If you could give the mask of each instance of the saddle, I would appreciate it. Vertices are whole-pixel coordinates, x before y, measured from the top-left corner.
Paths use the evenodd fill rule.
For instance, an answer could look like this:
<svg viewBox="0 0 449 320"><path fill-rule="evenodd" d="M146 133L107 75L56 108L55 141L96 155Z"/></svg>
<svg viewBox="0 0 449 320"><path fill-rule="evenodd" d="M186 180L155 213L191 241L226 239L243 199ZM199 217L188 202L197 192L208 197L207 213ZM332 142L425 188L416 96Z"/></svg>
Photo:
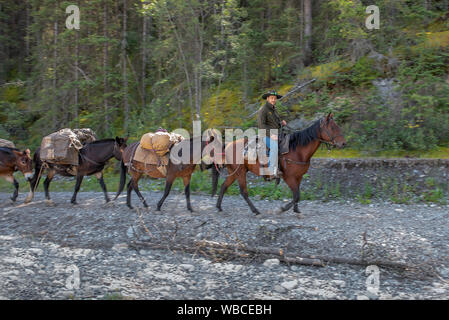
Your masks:
<svg viewBox="0 0 449 320"><path fill-rule="evenodd" d="M143 148L139 143L135 150L133 158L131 161L134 160L142 163L146 166L148 166L148 169L151 170L151 167L156 167L157 170L165 176L166 176L168 163L169 163L169 152L161 156L157 155L154 151Z"/></svg>
<svg viewBox="0 0 449 320"><path fill-rule="evenodd" d="M265 141L260 141L257 135L256 139L252 139L247 142L244 146L244 157L246 160L255 162L257 158L257 150L265 147L267 152L267 157L269 154L270 148L267 147ZM281 133L278 137L278 152L280 156L289 152L289 134Z"/></svg>

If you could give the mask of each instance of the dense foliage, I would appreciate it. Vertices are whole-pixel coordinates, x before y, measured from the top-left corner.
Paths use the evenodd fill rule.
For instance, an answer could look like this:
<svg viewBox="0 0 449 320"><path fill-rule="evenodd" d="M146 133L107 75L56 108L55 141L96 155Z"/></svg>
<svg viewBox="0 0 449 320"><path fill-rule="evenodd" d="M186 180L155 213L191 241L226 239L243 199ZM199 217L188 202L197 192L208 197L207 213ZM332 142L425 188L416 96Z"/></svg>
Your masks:
<svg viewBox="0 0 449 320"><path fill-rule="evenodd" d="M317 81L306 89L291 95L280 107L288 121L298 118L311 119L323 112L333 111L352 148L369 150L374 154L380 150L423 150L449 144L449 0L299 0L145 0L79 0L73 1L51 0L1 0L0 5L0 137L12 140L20 146L36 147L44 135L64 127L91 127L102 137L127 134L133 139L160 126L170 129L181 127L191 130L191 120L201 119L204 127L247 127L256 125L254 112L259 107L261 93L270 88L275 88L284 94L296 84L316 77ZM373 4L380 8L380 30L368 30L365 25L366 7ZM72 3L80 8L80 30L66 29L66 7Z"/></svg>

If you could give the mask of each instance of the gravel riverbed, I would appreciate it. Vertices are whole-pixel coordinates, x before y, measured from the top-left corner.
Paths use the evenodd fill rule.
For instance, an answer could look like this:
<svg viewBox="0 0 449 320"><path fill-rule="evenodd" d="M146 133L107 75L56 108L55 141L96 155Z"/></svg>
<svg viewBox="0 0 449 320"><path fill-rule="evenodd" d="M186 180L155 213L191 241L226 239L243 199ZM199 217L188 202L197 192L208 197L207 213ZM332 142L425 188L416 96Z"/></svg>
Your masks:
<svg viewBox="0 0 449 320"><path fill-rule="evenodd" d="M37 193L33 203L22 204L26 194L20 194L17 203L11 204L8 193L0 193L0 299L449 299L449 205L422 204L404 205L381 202L365 205L350 201L301 201L301 216L290 211L282 214L275 213L283 201L254 200L255 205L263 212L260 216L254 216L241 196L224 196L223 212L218 212L215 207L216 198L205 195L192 195L193 214L186 210L184 194L170 193L160 213L154 210L162 194L158 192L142 192L151 208L142 209L137 197L133 193L133 204L141 209L130 210L126 207L125 196L105 205L103 194L96 192L80 192L77 205L70 204L71 192L52 192L52 203L45 202L43 193ZM273 258L233 259L216 259L197 253L174 251L169 246L165 249L135 248L133 242L174 239L206 240L283 249L287 253L302 255L324 255L358 259L362 257L407 263L425 272L404 272L380 266L378 274L363 266L340 264L329 264L324 267L285 264ZM374 275L378 280L378 288L372 280Z"/></svg>

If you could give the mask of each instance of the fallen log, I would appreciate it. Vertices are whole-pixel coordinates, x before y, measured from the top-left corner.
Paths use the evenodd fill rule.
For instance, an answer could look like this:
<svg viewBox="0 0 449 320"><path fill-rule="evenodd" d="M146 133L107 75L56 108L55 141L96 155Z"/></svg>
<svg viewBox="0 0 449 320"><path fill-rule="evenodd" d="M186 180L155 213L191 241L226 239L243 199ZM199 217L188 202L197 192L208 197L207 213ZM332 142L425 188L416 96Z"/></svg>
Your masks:
<svg viewBox="0 0 449 320"><path fill-rule="evenodd" d="M187 244L158 244L140 241L133 242L130 246L137 248L144 247L155 249L169 249L173 251L181 251L195 254L200 253L207 256L212 256L219 258L217 255L223 255L221 257L248 258L256 255L263 258L276 257L282 262L289 264L307 265L323 267L327 264L343 264L364 266L375 265L379 267L392 268L403 270L410 270L414 267L403 263L390 261L357 259L340 257L309 255L305 256L291 253L287 255L283 249L277 249L265 247L252 247L240 244L223 243L205 240L202 240Z"/></svg>
<svg viewBox="0 0 449 320"><path fill-rule="evenodd" d="M202 246L206 246L230 250L235 251L240 251L247 252L259 255L277 256L279 259L281 261L292 264L297 264L317 266L324 266L323 262L319 259L314 258L302 257L297 256L293 257L289 257L285 256L282 249L275 249L264 247L251 247L244 245L239 245L224 243L215 242L206 240L196 241L196 243Z"/></svg>

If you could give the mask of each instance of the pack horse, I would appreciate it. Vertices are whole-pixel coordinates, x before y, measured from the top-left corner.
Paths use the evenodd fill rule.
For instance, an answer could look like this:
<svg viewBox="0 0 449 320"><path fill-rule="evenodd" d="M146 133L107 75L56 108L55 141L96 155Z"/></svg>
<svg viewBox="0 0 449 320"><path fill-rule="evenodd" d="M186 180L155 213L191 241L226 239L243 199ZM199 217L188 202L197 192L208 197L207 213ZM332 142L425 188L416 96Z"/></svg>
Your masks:
<svg viewBox="0 0 449 320"><path fill-rule="evenodd" d="M50 200L49 187L53 177L57 174L68 177L72 176L76 178L76 182L74 192L70 203L76 204L77 193L79 192L84 176L95 175L99 182L104 194L106 202L110 202L103 176L103 170L106 164L111 158L116 158L119 162L122 158L122 151L126 146L127 138L104 139L102 140L88 139L87 143L81 144L80 148L75 151L71 148L72 144L63 139L64 132L60 132L59 136L54 138L53 141L60 141L60 144L54 144L52 150L50 140L44 138L40 148L35 151L33 159L35 164L34 176L30 181L31 192L27 197L26 202L31 202L34 196L34 192L39 183L42 174L45 170L47 174L44 183L44 187L46 200Z"/></svg>
<svg viewBox="0 0 449 320"><path fill-rule="evenodd" d="M31 179L33 175L32 164L32 160L30 154L30 150L21 151L15 147L11 142L1 139L0 150L0 177L2 177L6 180L14 185L14 191L11 199L14 203L18 197L19 183L15 178L13 174L17 171L21 171L24 175L27 180Z"/></svg>

